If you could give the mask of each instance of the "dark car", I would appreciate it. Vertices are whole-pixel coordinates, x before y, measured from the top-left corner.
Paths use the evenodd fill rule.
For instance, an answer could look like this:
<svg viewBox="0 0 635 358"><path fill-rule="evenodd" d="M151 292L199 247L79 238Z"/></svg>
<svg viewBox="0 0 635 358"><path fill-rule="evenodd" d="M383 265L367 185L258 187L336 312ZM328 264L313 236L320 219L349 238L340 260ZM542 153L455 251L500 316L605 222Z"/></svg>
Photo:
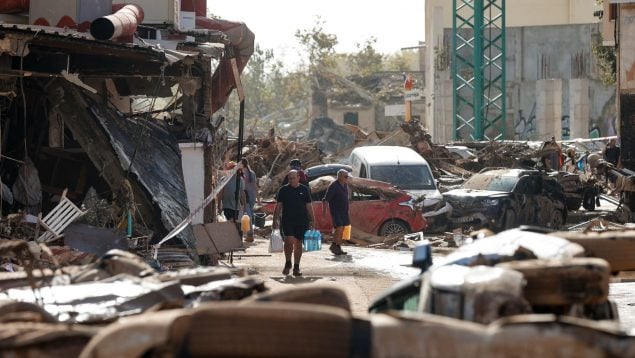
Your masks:
<svg viewBox="0 0 635 358"><path fill-rule="evenodd" d="M529 225L546 227L557 229L565 223L567 215L566 197L562 187L555 178L549 176L538 170L514 169L495 169L484 171L474 175L459 188L443 194L446 200L452 205L453 209L451 220L453 227L471 227L475 229L484 227L497 231L516 227L520 225Z"/></svg>
<svg viewBox="0 0 635 358"><path fill-rule="evenodd" d="M317 178L324 176L335 176L340 169L344 169L350 173L352 171L352 167L348 165L342 164L322 164L324 165L319 165L307 168L305 171L309 182Z"/></svg>

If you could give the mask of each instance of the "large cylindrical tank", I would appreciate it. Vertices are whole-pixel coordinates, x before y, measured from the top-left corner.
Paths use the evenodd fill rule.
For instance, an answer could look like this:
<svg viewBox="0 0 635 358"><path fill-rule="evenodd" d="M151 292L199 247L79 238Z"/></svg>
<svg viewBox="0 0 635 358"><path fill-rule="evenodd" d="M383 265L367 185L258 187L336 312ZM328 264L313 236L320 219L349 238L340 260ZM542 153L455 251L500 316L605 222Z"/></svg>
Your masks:
<svg viewBox="0 0 635 358"><path fill-rule="evenodd" d="M141 7L133 4L129 4L124 6L113 14L99 18L93 21L90 27L90 33L95 39L102 40L109 40L131 35L135 33L138 25L143 21L144 13Z"/></svg>

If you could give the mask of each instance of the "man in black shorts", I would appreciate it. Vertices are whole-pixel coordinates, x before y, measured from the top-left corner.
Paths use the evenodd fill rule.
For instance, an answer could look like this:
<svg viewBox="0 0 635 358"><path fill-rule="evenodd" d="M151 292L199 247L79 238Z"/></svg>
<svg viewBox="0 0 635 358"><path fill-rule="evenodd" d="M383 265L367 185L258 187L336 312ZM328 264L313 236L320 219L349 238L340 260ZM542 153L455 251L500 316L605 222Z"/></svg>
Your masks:
<svg viewBox="0 0 635 358"><path fill-rule="evenodd" d="M345 226L350 225L349 213L348 190L347 180L349 173L344 169L340 169L337 173L337 180L330 184L323 199L322 211L324 216L326 216L327 203L330 210L333 225L335 230L333 236L333 242L329 249L335 255L345 255L346 253L341 249L342 237Z"/></svg>
<svg viewBox="0 0 635 358"><path fill-rule="evenodd" d="M286 261L282 273L287 276L291 268L291 258L292 252L294 257L293 272L293 276L302 276L299 265L302 254L302 244L305 232L313 227L314 220L311 205L311 197L309 187L300 184L299 176L297 170L291 170L288 174L288 184L284 185L280 188L276 197L277 202L273 218L273 230L277 229L280 226L284 239L284 252ZM281 216L280 225L278 224L278 220Z"/></svg>

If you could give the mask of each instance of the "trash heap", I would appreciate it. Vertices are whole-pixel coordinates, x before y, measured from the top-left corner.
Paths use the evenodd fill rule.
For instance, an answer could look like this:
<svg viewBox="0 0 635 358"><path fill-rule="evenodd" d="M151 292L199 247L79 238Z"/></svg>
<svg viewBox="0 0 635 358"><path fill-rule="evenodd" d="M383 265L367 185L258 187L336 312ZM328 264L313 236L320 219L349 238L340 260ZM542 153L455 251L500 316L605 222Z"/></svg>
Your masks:
<svg viewBox="0 0 635 358"><path fill-rule="evenodd" d="M274 194L281 185L289 169L289 163L294 159L300 159L304 168L315 165L322 164L323 153L318 148L316 142L312 141L295 141L284 139L276 135L272 128L266 138L255 138L251 136L246 139L244 143L243 155L249 162L251 167L259 178L261 178L260 187L262 197L268 197ZM225 156L225 161L234 160L237 155L237 143L233 142L227 149Z"/></svg>

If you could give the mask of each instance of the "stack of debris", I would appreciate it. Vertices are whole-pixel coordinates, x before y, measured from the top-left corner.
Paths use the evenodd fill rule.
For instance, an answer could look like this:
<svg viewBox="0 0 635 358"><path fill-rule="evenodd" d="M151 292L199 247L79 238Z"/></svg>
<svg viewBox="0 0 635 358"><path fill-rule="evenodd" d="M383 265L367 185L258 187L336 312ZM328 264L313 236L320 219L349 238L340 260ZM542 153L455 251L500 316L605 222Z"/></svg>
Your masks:
<svg viewBox="0 0 635 358"><path fill-rule="evenodd" d="M289 169L289 164L292 159L299 159L302 163L303 167L307 168L314 165L322 164L322 153L319 149L317 143L312 141L291 141L275 135L275 131L271 129L267 138L257 139L251 136L245 140L243 152L243 157L249 161L251 167L255 172L257 176L261 178L260 188L262 197L268 197L274 194L281 185ZM225 155L226 161L232 160L237 157L237 143L233 143L227 150Z"/></svg>

